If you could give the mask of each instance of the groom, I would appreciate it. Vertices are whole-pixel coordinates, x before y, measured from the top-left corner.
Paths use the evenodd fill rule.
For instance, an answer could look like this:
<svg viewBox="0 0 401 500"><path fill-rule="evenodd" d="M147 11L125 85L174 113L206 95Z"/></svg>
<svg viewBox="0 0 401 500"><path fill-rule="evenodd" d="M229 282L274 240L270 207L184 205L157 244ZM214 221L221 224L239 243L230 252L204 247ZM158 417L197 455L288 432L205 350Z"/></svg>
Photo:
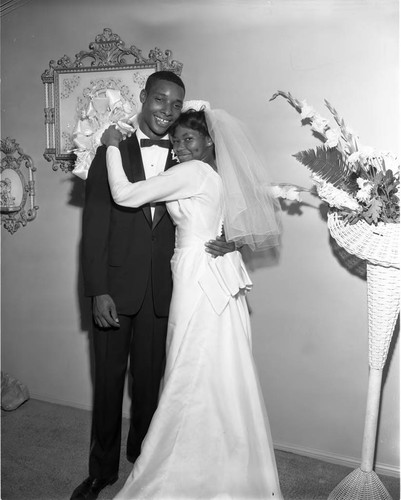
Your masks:
<svg viewBox="0 0 401 500"><path fill-rule="evenodd" d="M106 146L100 146L89 170L86 186L85 206L83 214L82 255L85 295L92 297L94 362L95 368L91 443L89 461L89 476L73 492L71 500L95 500L103 488L114 483L118 478L121 438L122 403L128 360L132 381L132 410L127 446L127 459L133 463L139 455L141 444L157 406L160 381L163 374L168 314L172 290L170 263L174 248L175 230L164 203L158 203L135 209L120 207L113 202L108 186L106 162ZM119 143L125 172L131 182L143 180L159 173L175 164L167 134L168 127L180 116L185 94L184 82L175 74L168 71L159 71L150 75L140 95L142 109L138 119L139 127L135 134ZM216 256L233 250L232 245L220 240L206 243L206 251Z"/></svg>

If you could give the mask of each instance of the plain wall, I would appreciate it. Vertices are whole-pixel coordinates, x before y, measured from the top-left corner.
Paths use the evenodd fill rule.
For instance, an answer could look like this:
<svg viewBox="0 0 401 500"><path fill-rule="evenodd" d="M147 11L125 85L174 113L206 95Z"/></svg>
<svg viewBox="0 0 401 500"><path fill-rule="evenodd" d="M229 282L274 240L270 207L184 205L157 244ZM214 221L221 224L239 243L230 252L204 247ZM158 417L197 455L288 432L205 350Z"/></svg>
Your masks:
<svg viewBox="0 0 401 500"><path fill-rule="evenodd" d="M301 127L298 113L283 100L268 101L276 89L291 91L296 98L305 99L329 119L323 100L329 99L364 144L398 153L398 5L397 1L267 0L170 0L85 1L33 0L21 4L2 18L2 137L13 137L35 162L38 217L12 235L2 228L2 369L28 385L32 397L90 409L92 393L90 351L90 301L83 298L79 261L83 181L59 171L54 172L45 158L44 91L41 75L51 61L66 55L72 59L108 26L129 46L136 45L146 56L153 47L172 50L173 58L182 62L188 98L203 98L241 118L250 128L276 182L290 182L310 188L311 183L306 169L291 156L297 151L318 145L307 127ZM358 273L363 267L353 257L338 250L330 238L319 199L306 195L298 213L283 213L282 251L277 262L255 259L249 263L254 289L249 297L254 337L254 350L275 444L281 448L351 463L360 459L368 380L367 305L367 284ZM399 471L399 333L394 336L385 373L377 447L377 463L390 474ZM130 401L126 396L124 409L127 415Z"/></svg>

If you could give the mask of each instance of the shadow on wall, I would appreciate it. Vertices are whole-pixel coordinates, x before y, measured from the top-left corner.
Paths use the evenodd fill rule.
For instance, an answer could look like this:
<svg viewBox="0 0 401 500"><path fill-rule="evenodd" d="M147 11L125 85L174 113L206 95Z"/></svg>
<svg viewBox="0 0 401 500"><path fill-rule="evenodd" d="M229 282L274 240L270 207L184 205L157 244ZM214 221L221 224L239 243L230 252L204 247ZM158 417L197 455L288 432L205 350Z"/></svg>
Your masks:
<svg viewBox="0 0 401 500"><path fill-rule="evenodd" d="M76 291L78 300L80 315L80 327L82 332L87 335L89 348L90 368L92 383L94 380L94 358L92 336L92 316L91 299L84 296L84 290L82 264L82 241L80 237L78 252L77 279L77 286ZM85 181L72 174L72 175L65 179L65 182L69 182L71 185L69 196L68 204L74 207L81 209L81 219L85 198Z"/></svg>
<svg viewBox="0 0 401 500"><path fill-rule="evenodd" d="M241 252L243 260L247 267L249 271L254 271L257 269L271 267L275 266L278 264L280 257L280 247L274 247L263 251L259 251L254 253L247 247L243 249L242 248Z"/></svg>
<svg viewBox="0 0 401 500"><path fill-rule="evenodd" d="M69 196L68 204L75 207L82 208L84 207L85 193L85 183L82 179L77 177L73 174L64 181L71 183L71 188Z"/></svg>
<svg viewBox="0 0 401 500"><path fill-rule="evenodd" d="M328 233L330 247L334 256L340 264L344 268L353 275L358 277L366 281L367 277L366 270L366 262L356 256L349 253L337 243L335 239ZM304 207L308 207L316 209L316 206L305 202L291 201L280 199L281 209L290 216L298 215L296 216L302 216ZM327 215L330 207L325 203L320 203L317 208L321 218L327 225ZM312 191L311 195L315 195Z"/></svg>
<svg viewBox="0 0 401 500"><path fill-rule="evenodd" d="M82 255L81 249L82 243L80 239L78 252L77 285L77 293L79 301L81 324L81 330L83 331L90 332L92 328L91 303L90 299L84 296L84 292L81 257ZM81 218L84 205L85 195L85 181L73 175L66 179L66 182L71 182L71 191L70 189L68 204L81 209Z"/></svg>

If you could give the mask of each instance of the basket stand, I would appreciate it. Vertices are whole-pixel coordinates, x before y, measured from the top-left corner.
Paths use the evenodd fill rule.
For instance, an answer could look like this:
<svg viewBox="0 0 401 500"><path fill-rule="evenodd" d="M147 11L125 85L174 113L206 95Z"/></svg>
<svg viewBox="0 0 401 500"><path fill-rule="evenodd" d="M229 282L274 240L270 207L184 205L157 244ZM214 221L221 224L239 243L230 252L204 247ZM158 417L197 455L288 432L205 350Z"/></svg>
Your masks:
<svg viewBox="0 0 401 500"><path fill-rule="evenodd" d="M361 465L342 480L329 495L328 500L393 500L373 469L376 443L378 417L380 408L383 369L385 365L392 336L400 309L400 273L398 260L399 230L399 225L389 224L389 229L393 232L391 240L391 257L389 262L384 259L381 265L373 258L368 260L367 267L369 338L369 368L368 391L362 449ZM339 245L344 247L348 251L366 259L362 248L356 249L357 244L347 236L354 230L352 226L348 226L339 219L336 213L330 213L328 220L329 230ZM367 225L366 232L373 231L372 227ZM385 235L386 227L382 227L381 232ZM372 238L364 237L371 244ZM362 238L356 238L360 242Z"/></svg>

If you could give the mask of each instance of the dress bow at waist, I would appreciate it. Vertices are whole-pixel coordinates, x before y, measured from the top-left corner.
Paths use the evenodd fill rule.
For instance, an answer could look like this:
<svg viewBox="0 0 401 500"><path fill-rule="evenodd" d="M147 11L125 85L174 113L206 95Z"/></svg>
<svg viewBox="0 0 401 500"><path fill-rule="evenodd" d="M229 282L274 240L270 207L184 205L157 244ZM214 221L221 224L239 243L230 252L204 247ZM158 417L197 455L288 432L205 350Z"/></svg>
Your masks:
<svg viewBox="0 0 401 500"><path fill-rule="evenodd" d="M230 297L235 297L241 292L246 292L250 291L253 285L242 260L241 254L237 251L228 253L222 257L218 257L214 259L210 259L206 270L198 282L204 292L208 298L215 312L220 315L228 304Z"/></svg>

